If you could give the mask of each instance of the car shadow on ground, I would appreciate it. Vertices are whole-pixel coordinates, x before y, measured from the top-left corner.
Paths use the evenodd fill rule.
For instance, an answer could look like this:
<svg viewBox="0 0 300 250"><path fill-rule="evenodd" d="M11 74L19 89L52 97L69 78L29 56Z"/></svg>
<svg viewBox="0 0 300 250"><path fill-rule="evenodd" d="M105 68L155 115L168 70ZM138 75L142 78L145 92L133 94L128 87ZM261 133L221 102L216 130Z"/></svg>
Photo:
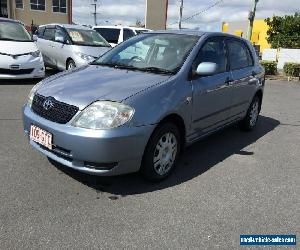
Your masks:
<svg viewBox="0 0 300 250"><path fill-rule="evenodd" d="M261 115L256 128L253 132L243 132L238 129L237 125L230 127L194 144L186 149L181 157L175 170L171 176L165 180L159 183L151 183L144 180L138 173L112 177L104 177L92 176L78 172L74 170L64 167L57 163L51 163L56 167L76 180L94 189L98 192L106 192L115 195L114 197L131 195L145 193L163 189L181 184L190 180L200 175L232 155L236 154L243 155L254 155L254 153L243 150L247 146L255 142L276 128L281 123L277 120Z"/></svg>
<svg viewBox="0 0 300 250"><path fill-rule="evenodd" d="M34 85L43 80L43 78L38 78L34 79L0 79L0 85ZM45 79L48 77L53 75L59 73L59 71L54 69L48 68L47 67Z"/></svg>

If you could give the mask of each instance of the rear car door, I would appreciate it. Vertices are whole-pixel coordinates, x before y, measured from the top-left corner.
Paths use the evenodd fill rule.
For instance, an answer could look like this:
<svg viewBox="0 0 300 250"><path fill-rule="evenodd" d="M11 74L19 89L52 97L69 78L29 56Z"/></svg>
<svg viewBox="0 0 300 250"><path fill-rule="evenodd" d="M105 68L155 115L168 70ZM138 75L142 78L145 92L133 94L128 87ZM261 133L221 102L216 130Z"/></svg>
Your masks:
<svg viewBox="0 0 300 250"><path fill-rule="evenodd" d="M254 59L252 54L247 44L243 41L239 39L231 38L226 39L228 51L229 61L232 78L232 87L233 95L232 93L231 115L234 119L243 117L248 108L251 101L255 93L256 89L256 84L258 79L255 71L254 64Z"/></svg>
<svg viewBox="0 0 300 250"><path fill-rule="evenodd" d="M56 65L54 57L55 47L54 48L55 31L55 27L50 26L46 28L42 39L38 39L39 44L41 44L42 50L42 54L46 65L51 67L55 67Z"/></svg>
<svg viewBox="0 0 300 250"><path fill-rule="evenodd" d="M203 62L209 62L216 63L218 67L216 74L209 76L193 77L192 83L193 87L193 121L192 126L196 137L207 133L220 127L226 123L230 112L230 106L231 102L232 90L229 84L231 81L231 75L227 65L227 61L225 41L223 37L216 37L214 38L209 38L201 48L193 64L193 71L195 71L198 65Z"/></svg>

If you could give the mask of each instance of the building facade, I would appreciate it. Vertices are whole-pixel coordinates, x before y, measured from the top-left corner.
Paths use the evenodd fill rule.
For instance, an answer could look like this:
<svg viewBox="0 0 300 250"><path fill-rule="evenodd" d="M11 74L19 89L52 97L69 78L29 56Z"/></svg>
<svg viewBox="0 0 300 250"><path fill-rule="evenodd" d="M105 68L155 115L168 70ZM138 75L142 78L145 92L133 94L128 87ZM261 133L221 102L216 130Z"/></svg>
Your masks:
<svg viewBox="0 0 300 250"><path fill-rule="evenodd" d="M30 26L31 24L38 25L50 23L72 23L72 0L0 0L0 16L9 18L19 20L25 24L26 26Z"/></svg>
<svg viewBox="0 0 300 250"><path fill-rule="evenodd" d="M251 39L251 42L259 47L260 52L263 52L263 50L271 47L267 40L267 32L269 28L269 27L266 22L262 19L259 19L254 21L253 27L253 31ZM224 22L222 25L222 32L229 33L240 37L247 38L248 21L239 21L237 22Z"/></svg>

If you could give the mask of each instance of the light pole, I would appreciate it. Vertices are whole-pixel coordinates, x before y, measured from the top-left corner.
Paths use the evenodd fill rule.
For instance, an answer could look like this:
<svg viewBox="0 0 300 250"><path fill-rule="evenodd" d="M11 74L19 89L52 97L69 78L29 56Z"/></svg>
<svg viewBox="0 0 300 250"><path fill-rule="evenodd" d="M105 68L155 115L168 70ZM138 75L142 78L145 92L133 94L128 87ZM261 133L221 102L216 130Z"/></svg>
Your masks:
<svg viewBox="0 0 300 250"><path fill-rule="evenodd" d="M182 29L182 22L183 8L183 0L181 0L180 6L180 10L179 23L179 29Z"/></svg>
<svg viewBox="0 0 300 250"><path fill-rule="evenodd" d="M94 3L90 5L94 6L94 12L92 13L94 16L94 23L96 27L97 25L97 0L94 0Z"/></svg>
<svg viewBox="0 0 300 250"><path fill-rule="evenodd" d="M249 21L247 34L247 38L250 42L251 41L253 28L253 25L255 17L257 4L260 1L258 0L254 0L254 3L252 11L249 12L249 18L248 16Z"/></svg>

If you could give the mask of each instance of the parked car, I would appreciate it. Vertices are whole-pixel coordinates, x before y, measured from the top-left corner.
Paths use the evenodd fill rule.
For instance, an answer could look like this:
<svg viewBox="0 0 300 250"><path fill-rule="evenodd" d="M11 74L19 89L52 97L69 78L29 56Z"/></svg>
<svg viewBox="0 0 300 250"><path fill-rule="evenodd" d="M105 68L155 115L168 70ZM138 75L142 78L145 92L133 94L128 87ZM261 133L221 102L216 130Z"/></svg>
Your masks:
<svg viewBox="0 0 300 250"><path fill-rule="evenodd" d="M45 69L43 59L41 54L36 45L32 40L30 34L26 30L24 26L21 22L5 18L0 18L0 79L14 79L37 78L43 78L45 74Z"/></svg>
<svg viewBox="0 0 300 250"><path fill-rule="evenodd" d="M109 42L111 46L115 47L117 45L129 39L130 38L143 33L151 31L149 29L132 27L116 26L94 26L93 29L95 30Z"/></svg>
<svg viewBox="0 0 300 250"><path fill-rule="evenodd" d="M71 168L94 175L116 175L140 171L148 179L158 181L168 176L174 168L180 153L188 145L238 121L243 129L250 130L255 128L261 107L264 87L264 69L259 63L253 47L248 41L231 35L220 33L202 33L198 31L181 30L174 31L151 32L134 37L111 50L90 65L72 72L68 72L48 78L37 85L30 92L28 102L24 107L24 131L29 136L31 145L49 158ZM136 47L146 48L147 52L132 54Z"/></svg>
<svg viewBox="0 0 300 250"><path fill-rule="evenodd" d="M87 27L77 25L57 24L40 25L36 34L37 45L42 53L46 66L59 69L60 70L69 70L77 67L84 66L93 61L111 48L109 44L103 37L93 30Z"/></svg>

